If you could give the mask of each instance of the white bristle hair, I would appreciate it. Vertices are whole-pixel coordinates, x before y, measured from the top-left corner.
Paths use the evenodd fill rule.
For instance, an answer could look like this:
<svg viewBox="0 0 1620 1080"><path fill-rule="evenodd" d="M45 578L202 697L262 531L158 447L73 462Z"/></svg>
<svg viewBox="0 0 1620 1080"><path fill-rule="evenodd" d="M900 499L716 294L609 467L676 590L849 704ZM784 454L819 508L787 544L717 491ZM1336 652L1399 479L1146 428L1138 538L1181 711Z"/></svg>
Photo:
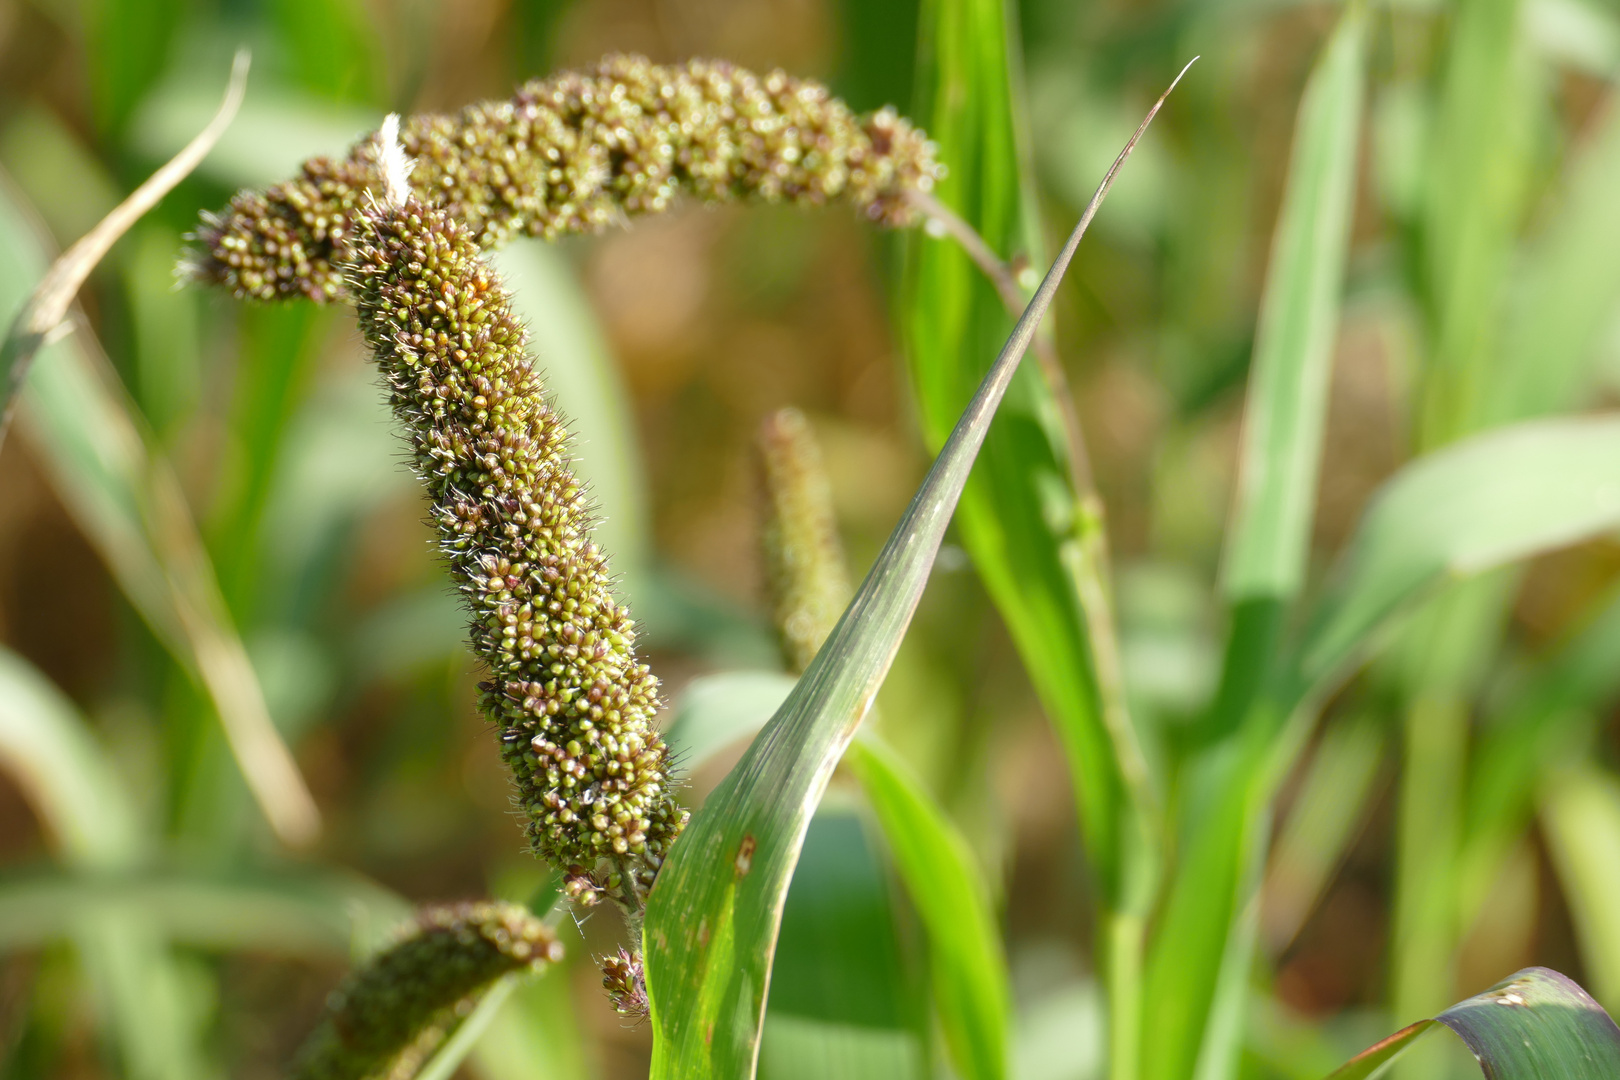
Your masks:
<svg viewBox="0 0 1620 1080"><path fill-rule="evenodd" d="M391 112L385 118L378 132L379 159L385 199L392 206L399 207L404 205L410 194L408 179L413 163L406 156L399 139L400 116Z"/></svg>

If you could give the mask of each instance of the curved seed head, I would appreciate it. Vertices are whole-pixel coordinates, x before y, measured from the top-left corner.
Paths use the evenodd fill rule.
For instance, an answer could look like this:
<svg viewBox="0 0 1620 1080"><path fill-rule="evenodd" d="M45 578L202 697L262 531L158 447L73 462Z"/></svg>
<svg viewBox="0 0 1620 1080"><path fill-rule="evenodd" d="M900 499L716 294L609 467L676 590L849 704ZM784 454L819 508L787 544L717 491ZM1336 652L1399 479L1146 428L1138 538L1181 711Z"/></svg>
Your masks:
<svg viewBox="0 0 1620 1080"><path fill-rule="evenodd" d="M906 193L927 191L941 172L927 137L889 108L859 117L821 85L776 71L762 76L727 63L703 60L662 66L637 56L610 56L589 71L564 73L527 83L509 100L473 104L456 115L421 114L405 120L400 135L404 151L417 162L408 184L418 200L444 207L485 248L520 234L546 237L595 232L635 215L663 212L683 193L709 203L746 199L813 205L844 199L876 222L905 226L915 218ZM185 275L261 301L304 296L324 303L343 292L339 264L366 196L382 187L378 139L362 139L343 160L310 159L295 178L261 191L243 191L219 214L205 215L193 238L200 245L181 263Z"/></svg>
<svg viewBox="0 0 1620 1080"><path fill-rule="evenodd" d="M410 199L401 205L373 202L357 214L345 273L358 309L360 325L410 443L416 471L426 487L441 552L468 608L472 649L490 669L479 698L483 711L499 729L503 756L514 774L532 848L568 875L571 892L584 899L598 889L629 901L643 894L687 815L674 803L668 750L652 721L660 706L658 681L636 655L634 623L614 594L607 556L592 540L588 493L570 469L567 430L546 399L508 295L482 256L472 232L445 209Z"/></svg>

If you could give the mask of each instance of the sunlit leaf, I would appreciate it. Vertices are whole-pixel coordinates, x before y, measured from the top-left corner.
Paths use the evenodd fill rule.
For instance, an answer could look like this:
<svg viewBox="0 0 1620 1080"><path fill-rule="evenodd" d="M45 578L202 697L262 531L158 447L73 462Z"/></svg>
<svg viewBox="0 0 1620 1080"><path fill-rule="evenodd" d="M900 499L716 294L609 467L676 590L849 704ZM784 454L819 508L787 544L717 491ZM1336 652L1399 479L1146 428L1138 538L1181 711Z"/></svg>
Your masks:
<svg viewBox="0 0 1620 1080"><path fill-rule="evenodd" d="M781 708L674 846L650 898L643 934L655 1030L654 1077L749 1077L754 1071L774 948L787 887L811 816L838 761L881 684L917 604L946 527L994 412L1083 232L1083 219L1037 293L837 627Z"/></svg>
<svg viewBox="0 0 1620 1080"><path fill-rule="evenodd" d="M927 936L933 991L943 1031L960 1075L970 1079L1005 1076L1010 992L1000 934L978 870L964 840L940 807L895 755L874 740L856 739L844 757L873 806L885 840ZM759 730L796 683L789 675L744 671L694 679L678 702L668 739L677 752L690 754L694 768L714 753ZM844 1052L853 1056L866 1043L856 1040ZM766 1024L766 1050L771 1048L772 1020ZM810 1037L808 1031L793 1029L799 1043Z"/></svg>
<svg viewBox="0 0 1620 1080"><path fill-rule="evenodd" d="M1131 784L1146 779L1134 732L1105 718L1078 576L1101 573L1088 546L1101 523L1077 495L1061 402L1032 364L1016 374L964 494L956 526L1025 663L1031 679L1063 742L1072 774L1088 856L1110 894L1123 889L1122 862L1134 842L1138 891L1145 875L1139 838L1125 821ZM1026 200L1027 173L1009 50L1009 12L1001 0L932 1L922 9L923 49L919 78L920 116L949 172L937 187L937 198L976 230L1000 258L1029 249L1039 234L1034 202ZM909 236L898 311L924 437L934 446L942 445L1011 321L1002 299L959 246L919 235Z"/></svg>
<svg viewBox="0 0 1620 1080"><path fill-rule="evenodd" d="M1310 541L1355 189L1365 76L1365 13L1361 4L1351 4L1316 63L1299 108L1281 214L1274 233L1245 407L1236 503L1223 555L1222 589L1233 609L1220 693L1213 712L1213 723L1222 734L1240 723L1275 651L1288 607L1304 584Z"/></svg>

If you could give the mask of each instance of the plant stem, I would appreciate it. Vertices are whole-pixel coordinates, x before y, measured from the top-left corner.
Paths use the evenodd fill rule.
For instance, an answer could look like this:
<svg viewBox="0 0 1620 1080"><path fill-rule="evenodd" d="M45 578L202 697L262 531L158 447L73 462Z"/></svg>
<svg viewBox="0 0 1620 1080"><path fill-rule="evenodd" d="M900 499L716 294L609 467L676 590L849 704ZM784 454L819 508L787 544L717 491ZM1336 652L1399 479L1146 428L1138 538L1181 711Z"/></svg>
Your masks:
<svg viewBox="0 0 1620 1080"><path fill-rule="evenodd" d="M1029 298L1009 264L1001 260L973 226L930 193L910 190L905 197L911 205L958 243L978 268L992 283L1008 312L1015 320L1022 312ZM1042 374L1049 386L1062 418L1069 466L1076 490L1085 495L1094 489L1093 476L1073 395L1049 329L1035 337L1033 349Z"/></svg>
<svg viewBox="0 0 1620 1080"><path fill-rule="evenodd" d="M1139 914L1113 911L1104 916L1108 1013L1109 1080L1137 1080L1140 1072L1140 1040L1142 1028L1142 992L1145 921Z"/></svg>

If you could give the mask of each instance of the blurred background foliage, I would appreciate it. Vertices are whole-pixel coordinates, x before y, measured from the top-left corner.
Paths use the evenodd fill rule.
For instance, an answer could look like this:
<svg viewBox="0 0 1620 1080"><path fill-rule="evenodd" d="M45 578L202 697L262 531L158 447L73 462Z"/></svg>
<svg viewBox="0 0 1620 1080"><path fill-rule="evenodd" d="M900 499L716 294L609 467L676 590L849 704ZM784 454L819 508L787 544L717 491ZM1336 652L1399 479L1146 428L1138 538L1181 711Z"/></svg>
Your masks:
<svg viewBox="0 0 1620 1080"><path fill-rule="evenodd" d="M273 1077L290 1058L340 971L412 901L543 893L543 869L522 851L494 741L478 716L459 612L428 547L421 504L345 311L245 306L172 282L182 234L238 187L278 180L311 153L338 153L389 110L448 109L615 50L669 60L701 54L825 79L855 107L912 106L920 10L898 0L0 0L1 298L9 313L48 262L204 124L238 44L255 52L246 106L206 164L116 246L81 297L88 328L42 358L102 389L77 430L36 406L0 456L0 1064L4 1077ZM1241 1066L1253 1077L1318 1077L1367 1040L1533 962L1559 967L1620 1008L1620 709L1620 542L1587 542L1486 582L1423 624L1329 706L1318 744L1285 787L1259 915L1262 955ZM1027 141L1050 248L1168 77L1194 52L1204 57L1138 152L1083 247L1060 297L1056 332L1108 520L1129 701L1155 755L1192 754L1219 678L1226 630L1216 587L1256 321L1301 91L1339 8L1284 0L1025 1L1015 13ZM834 209L690 208L599 237L500 254L607 519L602 529L670 699L706 672L779 667L765 616L753 434L768 412L792 403L813 418L853 565L868 565L928 464L895 328L898 243ZM1471 23L1437 0L1375 6L1350 253L1334 356L1310 579L1344 543L1374 487L1415 453L1504 419L1620 401L1620 9L1607 0L1524 0ZM1064 760L1010 641L960 547L948 545L880 702L882 733L951 813L986 868L1001 916L1016 998L1015 1077L1070 1080L1100 1076L1101 1017L1088 886ZM918 932L858 795L835 782L789 900L762 1070L794 1076L796 1015L904 1030L925 1024ZM610 919L568 928L569 963L508 998L463 1070L487 1078L645 1075L649 1035L611 1013L589 958L619 945ZM321 812L320 837L302 849L277 841L234 763L218 718L258 708L215 658L242 649ZM1531 358L1481 385L1478 351ZM724 774L724 757L696 771L694 799Z"/></svg>

